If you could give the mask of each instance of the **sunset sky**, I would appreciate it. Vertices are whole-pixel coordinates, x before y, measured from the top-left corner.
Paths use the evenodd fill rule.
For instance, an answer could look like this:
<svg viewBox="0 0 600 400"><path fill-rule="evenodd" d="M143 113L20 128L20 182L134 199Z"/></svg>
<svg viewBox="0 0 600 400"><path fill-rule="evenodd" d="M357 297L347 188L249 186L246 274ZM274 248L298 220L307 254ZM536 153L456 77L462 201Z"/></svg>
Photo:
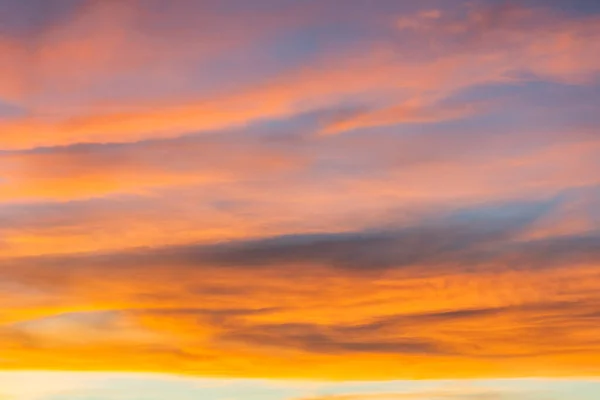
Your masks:
<svg viewBox="0 0 600 400"><path fill-rule="evenodd" d="M0 400L600 400L600 0L0 0Z"/></svg>

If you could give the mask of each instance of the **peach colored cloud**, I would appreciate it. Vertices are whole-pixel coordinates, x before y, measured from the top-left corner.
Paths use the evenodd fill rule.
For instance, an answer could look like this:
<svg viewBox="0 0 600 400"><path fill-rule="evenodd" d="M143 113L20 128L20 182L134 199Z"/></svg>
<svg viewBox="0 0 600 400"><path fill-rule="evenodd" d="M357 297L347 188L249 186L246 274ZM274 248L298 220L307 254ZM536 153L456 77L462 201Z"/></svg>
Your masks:
<svg viewBox="0 0 600 400"><path fill-rule="evenodd" d="M567 189L582 190L596 183L597 143L592 140L571 140L553 145L542 143L516 157L511 154L515 141L522 141L523 136L479 138L472 136L423 135L374 143L369 139L317 138L303 144L290 146L249 138L228 143L217 136L196 140L112 146L88 146L33 153L8 153L0 159L5 169L11 172L0 188L6 202L10 202L2 229L4 256L123 248L123 240L112 232L119 231L130 247L208 241L297 232L321 232L350 230L419 218L421 211L436 208L442 210L494 201L521 199L538 200L554 196ZM355 175L352 169L332 175L323 180L305 178L328 168L326 161L333 164L345 159L354 164L361 162L367 175ZM343 150L344 158L328 154L330 145ZM468 150L473 140L479 140L478 148L488 148L488 152ZM554 229L559 222L549 220L544 229ZM437 149L454 149L449 153L440 153ZM349 195L356 201L344 202ZM178 154L166 159L165 154Z"/></svg>
<svg viewBox="0 0 600 400"><path fill-rule="evenodd" d="M211 2L192 2L185 0L173 0L170 7L166 8L157 3L148 3L131 0L116 2L106 2L87 0L77 5L69 18L49 26L21 42L14 38L14 45L25 47L29 61L36 64L23 72L23 79L31 81L30 94L47 96L56 95L62 96L96 88L100 84L111 84L116 80L126 78L132 80L141 78L165 86L177 84L185 70L184 64L202 62L245 47L274 30L289 29L310 16L311 6L299 11L294 6L287 10L274 10L273 14L252 12L248 10L233 14Z"/></svg>
<svg viewBox="0 0 600 400"><path fill-rule="evenodd" d="M527 136L536 146L513 155L516 145L524 140L524 135L481 137L467 134L460 136L443 134L374 141L369 138L317 138L290 146L249 138L229 142L216 136L199 140L155 142L143 144L70 148L35 153L10 153L0 158L0 164L11 173L0 187L0 194L11 206L6 208L3 231L3 256L122 249L124 236L129 247L211 241L299 232L325 232L361 229L372 226L400 223L420 218L423 211L452 209L491 202L522 200L540 201L570 190L582 192L575 200L573 213L583 212L579 219L551 216L527 233L531 237L564 231L574 233L593 229L595 222L587 216L595 200L587 197L586 189L598 184L597 140L569 136L562 141L559 136ZM319 180L319 174L339 162L362 166L363 174L356 175L351 168ZM345 157L329 153L333 147L342 150Z"/></svg>
<svg viewBox="0 0 600 400"><path fill-rule="evenodd" d="M369 127L374 127L407 123L431 123L456 120L476 115L481 113L490 108L490 105L485 103L479 104L475 103L471 104L451 105L446 106L422 104L418 99L411 99L405 103L387 108L359 113L355 116L332 123L323 132L327 134L333 134L355 129Z"/></svg>
<svg viewBox="0 0 600 400"><path fill-rule="evenodd" d="M0 37L0 52L3 56L2 62L0 62L0 76L3 76L0 80L0 99L9 101L22 100L26 90L26 83L21 74L27 70L26 57L26 50L18 46L18 44L6 39Z"/></svg>
<svg viewBox="0 0 600 400"><path fill-rule="evenodd" d="M300 167L305 161L304 156L285 149L258 145L250 140L231 145L227 141L208 138L206 140L149 142L131 145L83 146L76 148L63 148L27 153L9 153L0 157L0 164L9 174L0 189L0 200L13 202L20 201L67 200L98 197L114 194L143 194L154 188L164 188L170 186L213 184L232 184L241 179L258 174L275 173Z"/></svg>
<svg viewBox="0 0 600 400"><path fill-rule="evenodd" d="M259 120L283 118L306 111L332 106L342 100L358 99L362 96L392 98L392 102L368 116L359 115L356 121L345 121L345 125L350 128L420 121L438 121L470 114L469 110L441 110L435 103L461 90L479 84L504 82L515 79L511 74L527 72L551 81L582 83L599 71L596 47L599 36L597 18L559 19L541 14L509 15L503 26L486 26L474 12L454 36L444 39L451 22L433 20L431 31L418 40L427 41L428 35L439 36L446 51L426 47L413 59L402 56L403 52L414 49L394 46L393 40L379 44L328 55L309 65L287 72L258 84L249 84L195 100L174 98L170 103L146 101L134 108L116 103L87 109L79 107L69 115L65 106L59 115L48 114L41 104L30 116L0 124L3 148L17 148L78 142L128 142L150 137L172 137L196 131L212 130L245 125ZM94 57L103 57L103 61L89 59L90 71L83 65L81 71L95 77L94 68L101 68L104 63L112 63L116 54L132 54L126 49L84 44L85 48L107 48L106 52L94 51ZM108 29L115 36L122 30L129 33L128 24L118 24L111 18L112 12L101 9L90 14L104 23L116 24L118 29ZM172 73L175 79L183 75L176 73L177 65L165 67L164 75ZM91 39L112 42L111 36L90 35ZM143 64L155 65L143 58L130 67L134 69ZM414 106L424 101L425 109L402 106L406 101ZM51 45L48 50L52 58L57 53ZM55 82L52 74L42 81ZM70 53L70 45L65 44L66 51ZM161 81L170 77L159 75ZM69 57L58 57L61 62ZM146 46L135 46L143 50ZM74 54L85 54L74 50Z"/></svg>
<svg viewBox="0 0 600 400"><path fill-rule="evenodd" d="M599 24L596 16L574 20L562 20L543 10L531 10L513 6L501 5L475 8L459 19L437 10L404 17L398 23L398 29L413 29L424 37L423 45L432 51L429 61L415 70L399 67L396 80L415 90L415 96L397 104L368 112L333 124L327 128L326 132L332 133L359 128L417 122L436 122L469 116L482 111L475 105L468 104L457 107L443 107L435 103L460 90L483 83L497 83L518 79L514 74L530 73L545 80L576 83L583 83L595 76L600 68L600 58L588 54L599 54L598 40L592 38L600 36ZM396 84L390 78L390 85Z"/></svg>

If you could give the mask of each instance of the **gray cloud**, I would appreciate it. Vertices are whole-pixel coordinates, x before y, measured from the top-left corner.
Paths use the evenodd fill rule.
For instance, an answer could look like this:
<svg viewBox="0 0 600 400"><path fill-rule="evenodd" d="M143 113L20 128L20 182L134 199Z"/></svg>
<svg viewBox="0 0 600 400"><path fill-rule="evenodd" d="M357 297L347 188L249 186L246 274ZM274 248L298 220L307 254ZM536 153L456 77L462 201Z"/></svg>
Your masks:
<svg viewBox="0 0 600 400"><path fill-rule="evenodd" d="M252 240L244 240L205 245L186 245L154 249L148 248L114 253L40 257L9 260L8 264L30 265L34 264L60 268L66 271L71 268L108 268L112 267L142 269L158 266L187 267L240 267L288 269L301 264L366 272L373 270L426 266L438 271L442 268L456 268L466 270L494 262L510 268L532 268L561 265L578 261L590 261L600 258L600 234L596 232L585 234L519 242L517 236L541 217L552 211L557 200L539 203L517 203L457 212L447 215L432 215L415 225L394 229L372 229L354 232L288 235Z"/></svg>
<svg viewBox="0 0 600 400"><path fill-rule="evenodd" d="M580 341L571 344L569 337L576 325L577 332L592 332L599 320L598 305L591 302L544 302L492 308L464 309L429 313L401 314L376 319L360 324L321 324L299 323L271 324L248 324L240 321L223 327L225 331L214 338L219 343L235 343L264 348L293 349L317 353L343 354L358 353L402 354L406 355L417 354L487 358L514 358L543 355L591 351L600 345L600 341ZM514 350L506 349L501 352L490 352L500 339L492 337L485 327L490 317L511 318L518 322L510 326L512 338L525 346L527 350ZM441 328L447 334L437 335ZM556 340L563 342L562 346L556 346ZM473 327L483 324L481 329ZM467 325L454 325L467 322ZM486 340L494 342L491 346Z"/></svg>
<svg viewBox="0 0 600 400"><path fill-rule="evenodd" d="M218 337L217 342L235 342L252 346L294 349L318 353L342 354L347 353L382 353L405 354L443 354L444 350L435 343L419 338L399 338L388 340L356 336L351 338L345 331L344 327L336 326L327 326L312 324L288 323L290 324L258 325L230 331Z"/></svg>

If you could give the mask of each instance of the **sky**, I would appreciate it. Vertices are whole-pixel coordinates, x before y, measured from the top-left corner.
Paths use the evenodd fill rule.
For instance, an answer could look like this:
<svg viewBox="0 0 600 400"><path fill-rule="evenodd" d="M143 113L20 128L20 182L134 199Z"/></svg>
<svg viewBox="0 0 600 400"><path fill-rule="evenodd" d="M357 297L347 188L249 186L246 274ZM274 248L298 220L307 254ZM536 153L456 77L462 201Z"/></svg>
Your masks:
<svg viewBox="0 0 600 400"><path fill-rule="evenodd" d="M597 0L0 0L0 400L264 399L269 400L590 400L600 398L600 7Z"/></svg>

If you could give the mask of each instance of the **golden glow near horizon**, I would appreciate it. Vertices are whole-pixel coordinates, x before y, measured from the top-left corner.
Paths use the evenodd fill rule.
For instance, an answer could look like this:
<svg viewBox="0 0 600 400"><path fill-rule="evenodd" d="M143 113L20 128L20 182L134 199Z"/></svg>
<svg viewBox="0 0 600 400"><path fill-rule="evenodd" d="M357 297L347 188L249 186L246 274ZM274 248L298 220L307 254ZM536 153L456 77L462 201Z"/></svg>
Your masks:
<svg viewBox="0 0 600 400"><path fill-rule="evenodd" d="M285 1L281 0L173 1L0 0L0 370L7 374L37 370L60 371L84 379L75 372L180 374L188 377L328 380L338 382L370 380L547 378L553 381L600 375L600 121L600 8L581 0L558 6L558 2L434 1ZM407 394L341 391L333 399L413 398ZM35 374L41 391L17 399L46 400L54 378ZM324 393L285 392L272 399L319 399ZM414 398L456 399L428 386ZM459 393L464 398L505 399L503 392ZM101 385L117 386L118 376Z"/></svg>

